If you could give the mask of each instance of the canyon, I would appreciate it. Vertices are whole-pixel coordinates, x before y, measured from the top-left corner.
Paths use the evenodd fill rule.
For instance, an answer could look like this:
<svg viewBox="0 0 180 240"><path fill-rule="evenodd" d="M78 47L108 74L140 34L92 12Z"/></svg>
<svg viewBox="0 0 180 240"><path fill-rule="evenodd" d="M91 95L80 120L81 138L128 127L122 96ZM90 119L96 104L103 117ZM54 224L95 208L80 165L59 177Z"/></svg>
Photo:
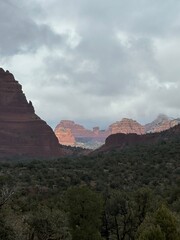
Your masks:
<svg viewBox="0 0 180 240"><path fill-rule="evenodd" d="M21 86L18 81L14 78L13 74L0 68L0 158L19 157L31 157L54 158L69 155L70 151L73 155L78 150L73 147L78 147L90 149L95 149L102 146L109 137L110 135L121 134L127 135L132 134L143 137L146 133L152 133L161 132L172 128L180 123L180 119L173 119L161 114L153 121L145 125L142 125L136 121L131 119L125 118L112 124L104 130L102 130L97 126L90 130L79 124L71 120L63 120L58 124L53 132L50 126L37 115L36 114L32 102L27 100Z"/></svg>

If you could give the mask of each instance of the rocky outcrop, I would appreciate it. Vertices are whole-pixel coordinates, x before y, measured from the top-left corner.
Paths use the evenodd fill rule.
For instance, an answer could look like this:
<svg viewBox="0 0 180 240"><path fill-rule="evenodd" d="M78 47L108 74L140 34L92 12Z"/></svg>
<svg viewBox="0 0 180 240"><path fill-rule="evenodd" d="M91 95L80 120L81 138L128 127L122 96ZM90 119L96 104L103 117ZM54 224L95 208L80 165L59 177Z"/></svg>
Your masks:
<svg viewBox="0 0 180 240"><path fill-rule="evenodd" d="M135 133L139 135L145 134L145 130L143 126L136 121L131 119L125 118L124 118L120 121L118 121L109 126L109 129L111 134L122 133L127 134L131 133Z"/></svg>
<svg viewBox="0 0 180 240"><path fill-rule="evenodd" d="M161 132L173 127L179 124L180 123L180 119L174 119L170 118L167 116L163 114L162 114L158 116L155 120L150 123L145 125L145 131L148 133L153 132L151 133L156 132Z"/></svg>
<svg viewBox="0 0 180 240"><path fill-rule="evenodd" d="M58 139L60 144L68 146L72 146L72 147L76 145L75 138L72 134L71 129L62 127L59 127L55 129L55 133Z"/></svg>
<svg viewBox="0 0 180 240"><path fill-rule="evenodd" d="M32 103L28 102L23 92L20 84L16 81L11 73L7 71L5 72L1 67L0 72L0 157L13 157L17 156L30 157L57 157L61 155L62 151L58 142L58 140L50 127L47 125L45 121L41 120L35 113Z"/></svg>
<svg viewBox="0 0 180 240"><path fill-rule="evenodd" d="M106 138L108 137L110 133L109 130L100 130L99 127L94 127L93 130L86 129L85 127L70 120L63 120L56 126L55 131L55 133L58 138L60 143L64 142L67 140L63 140L63 136L62 134L60 138L58 133L63 131L68 131L70 130L75 140L75 146L86 148L92 148L92 149L96 148L100 146L104 143Z"/></svg>
<svg viewBox="0 0 180 240"><path fill-rule="evenodd" d="M57 131L57 129L62 128L66 129L70 129L72 133L75 138L86 137L92 137L93 135L92 131L85 128L82 125L78 124L77 124L73 121L67 120L63 120L56 126L55 131Z"/></svg>

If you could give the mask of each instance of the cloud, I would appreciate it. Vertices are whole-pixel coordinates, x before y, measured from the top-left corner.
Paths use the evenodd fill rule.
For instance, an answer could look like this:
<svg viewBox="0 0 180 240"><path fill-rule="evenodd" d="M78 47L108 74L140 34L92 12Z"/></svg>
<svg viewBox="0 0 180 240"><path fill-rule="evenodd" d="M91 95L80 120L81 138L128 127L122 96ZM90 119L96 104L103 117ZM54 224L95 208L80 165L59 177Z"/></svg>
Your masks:
<svg viewBox="0 0 180 240"><path fill-rule="evenodd" d="M0 1L0 29L1 33L0 50L0 54L3 56L12 56L24 52L29 53L34 52L43 45L51 48L55 46L58 47L61 45L64 36L60 35L52 31L51 27L46 24L40 24L36 23L32 17L28 13L28 8L26 9L24 5L18 1L12 1Z"/></svg>
<svg viewBox="0 0 180 240"><path fill-rule="evenodd" d="M24 91L29 99L34 103L36 112L53 126L63 119L70 119L78 121L88 126L101 124L103 127L114 121L119 120L123 117L130 117L138 120L143 123L151 120L157 115L162 112L171 116L177 117L180 109L180 96L178 92L180 88L180 72L178 64L180 60L179 42L180 38L180 19L179 15L180 5L178 0L151 0L106 1L102 0L95 1L79 0L74 1L56 0L47 1L43 0L17 1L8 1L0 1L0 29L1 33L0 50L1 57L0 64L6 69L10 69L23 86Z"/></svg>

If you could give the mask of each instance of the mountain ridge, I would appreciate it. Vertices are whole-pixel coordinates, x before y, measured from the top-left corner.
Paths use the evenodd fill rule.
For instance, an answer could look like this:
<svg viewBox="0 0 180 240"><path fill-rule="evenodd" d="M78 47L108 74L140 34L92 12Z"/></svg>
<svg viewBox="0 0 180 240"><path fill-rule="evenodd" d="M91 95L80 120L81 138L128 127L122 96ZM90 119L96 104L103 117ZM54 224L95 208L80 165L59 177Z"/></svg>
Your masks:
<svg viewBox="0 0 180 240"><path fill-rule="evenodd" d="M134 133L130 134L126 134L120 133L110 135L106 140L104 145L103 145L98 149L93 152L93 154L96 154L101 152L105 153L114 150L122 150L122 149L136 146L141 145L148 145L160 143L165 144L176 139L180 139L180 124L161 132L156 132L139 135Z"/></svg>
<svg viewBox="0 0 180 240"><path fill-rule="evenodd" d="M113 134L119 133L130 134L135 133L133 134L143 135L149 133L157 132L161 132L173 127L179 124L180 123L180 119L178 118L174 119L167 116L163 114L159 114L156 119L148 124L142 125L135 120L127 118L123 118L122 120L112 123L108 128L104 130L100 130L100 128L98 127L94 127L93 130L86 129L83 125L78 124L71 120L63 120L56 126L55 131L56 136L57 136L60 143L63 144L64 140L62 136L60 136L64 133L60 134L62 127L64 132L66 128L68 130L74 138L74 140L73 145L71 145L71 139L68 144L68 139L66 138L67 145L85 147L95 149L99 147L104 144L107 137Z"/></svg>

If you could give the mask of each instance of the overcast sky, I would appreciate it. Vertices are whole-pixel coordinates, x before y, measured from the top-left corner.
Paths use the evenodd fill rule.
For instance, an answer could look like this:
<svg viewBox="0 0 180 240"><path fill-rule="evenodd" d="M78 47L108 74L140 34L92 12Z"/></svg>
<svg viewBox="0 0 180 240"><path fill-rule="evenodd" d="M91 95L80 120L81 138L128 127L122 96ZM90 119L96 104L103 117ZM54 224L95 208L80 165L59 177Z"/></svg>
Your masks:
<svg viewBox="0 0 180 240"><path fill-rule="evenodd" d="M53 127L62 119L71 119L83 124L87 127L98 125L103 128L123 117L127 117L135 119L141 123L149 122L160 113L164 113L172 117L180 117L180 0L174 0L40 0L0 0L0 66L11 71L22 86L28 100L32 101L37 114Z"/></svg>

